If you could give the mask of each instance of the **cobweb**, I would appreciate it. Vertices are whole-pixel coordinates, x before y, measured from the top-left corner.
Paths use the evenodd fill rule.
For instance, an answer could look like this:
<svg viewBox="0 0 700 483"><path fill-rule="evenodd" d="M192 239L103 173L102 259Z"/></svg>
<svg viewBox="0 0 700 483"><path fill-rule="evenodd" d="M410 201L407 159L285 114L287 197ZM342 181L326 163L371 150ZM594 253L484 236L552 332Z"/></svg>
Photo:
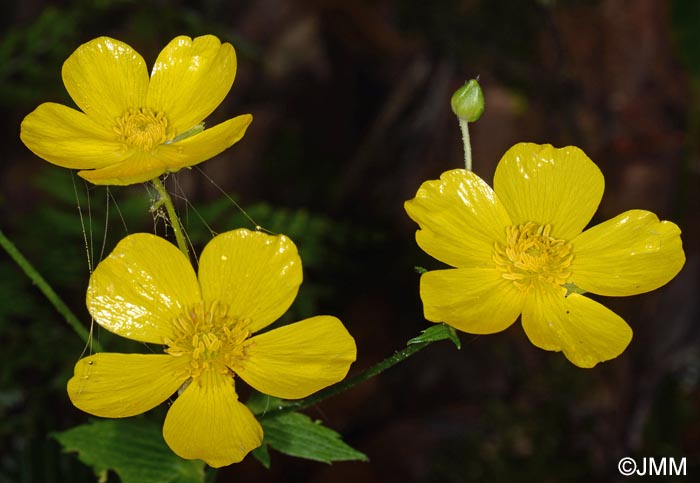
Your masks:
<svg viewBox="0 0 700 483"><path fill-rule="evenodd" d="M77 179L71 170L71 176L75 198L83 239L88 277L92 275L95 268L106 255L110 231L119 225L125 236L132 232L117 199L109 186L95 186L82 179ZM206 229L211 237L215 237L219 233L207 221L187 195L180 182L177 174L169 174L164 181L174 202L184 208L179 214L182 221L187 221L192 217L196 218ZM159 201L159 194L149 182L143 184L151 207L144 205L144 211L150 212L152 223L152 233L167 238L172 234L172 226L163 205ZM275 233L259 225L237 201L199 167L194 167L195 171L210 183L229 202L233 209L240 211L250 224L249 228L274 235ZM100 328L91 317L88 339L79 358L94 354L93 340L100 341ZM94 198L104 204L104 227L101 233L96 234L93 220L99 210L93 210ZM186 228L187 223L181 223L183 232L196 266L198 262L198 255ZM85 203L81 202L79 190L83 190ZM146 343L142 344L151 352L156 352ZM104 194L96 195L97 191L103 191Z"/></svg>

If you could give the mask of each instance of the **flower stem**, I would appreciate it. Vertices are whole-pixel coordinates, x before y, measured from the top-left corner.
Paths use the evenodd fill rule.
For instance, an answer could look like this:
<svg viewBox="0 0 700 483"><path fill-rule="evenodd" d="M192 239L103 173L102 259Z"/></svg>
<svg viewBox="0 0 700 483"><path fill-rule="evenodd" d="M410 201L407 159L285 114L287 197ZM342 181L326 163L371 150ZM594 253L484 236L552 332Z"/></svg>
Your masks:
<svg viewBox="0 0 700 483"><path fill-rule="evenodd" d="M462 119L459 119L459 124L462 135L463 144L464 146L464 151L465 169L472 172L472 155L471 148L469 131L468 126L468 122Z"/></svg>
<svg viewBox="0 0 700 483"><path fill-rule="evenodd" d="M296 401L285 401L285 405L277 409L270 410L265 413L257 416L262 419L278 416L283 414L308 408L315 405L324 400L347 390L383 372L393 366L406 359L429 345L434 341L413 343L384 360L353 377L344 380L338 383L324 389L306 398Z"/></svg>
<svg viewBox="0 0 700 483"><path fill-rule="evenodd" d="M87 345L91 338L89 333L72 311L67 306L42 276L22 254L0 229L0 244L9 255L22 270L25 274L39 289L66 321ZM93 346L96 351L103 351L98 341L92 340Z"/></svg>
<svg viewBox="0 0 700 483"><path fill-rule="evenodd" d="M483 93L477 79L471 79L454 92L450 100L452 110L459 120L460 130L461 130L465 156L465 170L472 171L472 157L469 132L468 127L468 123L477 121L484 112L485 104Z"/></svg>
<svg viewBox="0 0 700 483"><path fill-rule="evenodd" d="M151 181L159 195L159 201L157 206L162 203L165 207L175 236L178 247L189 261L189 253L187 245L179 218L176 212L171 198L167 190L162 182L159 178L155 178Z"/></svg>

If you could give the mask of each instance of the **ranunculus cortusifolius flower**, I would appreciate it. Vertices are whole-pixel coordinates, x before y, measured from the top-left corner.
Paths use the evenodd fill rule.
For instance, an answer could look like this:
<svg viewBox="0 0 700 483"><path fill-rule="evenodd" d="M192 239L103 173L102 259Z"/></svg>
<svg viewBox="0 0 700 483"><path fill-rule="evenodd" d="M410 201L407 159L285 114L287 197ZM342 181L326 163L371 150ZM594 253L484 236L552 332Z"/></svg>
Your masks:
<svg viewBox="0 0 700 483"><path fill-rule="evenodd" d="M236 73L237 63L234 48L211 35L193 38L177 36L160 52L149 76L144 59L127 44L108 37L99 37L80 46L64 63L62 73L64 86L80 110L51 102L43 103L23 119L20 136L25 145L38 156L55 165L78 170L81 177L97 185L126 185L148 181L163 174L195 165L220 153L241 139L252 119L250 114L241 115L204 130L203 122L223 100L232 86Z"/></svg>
<svg viewBox="0 0 700 483"><path fill-rule="evenodd" d="M632 340L632 329L623 319L603 305L582 294L588 292L605 296L629 296L653 290L667 283L679 272L685 260L678 226L644 210L630 210L584 231L597 209L603 195L604 178L597 166L579 148L521 143L507 151L496 168L493 189L472 172L460 169L444 172L439 180L424 181L414 199L405 202L406 213L421 227L416 234L416 242L428 254L454 268L426 272L421 276L420 291L426 320L445 323L461 331L477 334L496 333L509 327L520 316L525 333L534 345L546 350L561 351L575 365L587 368L620 355Z"/></svg>
<svg viewBox="0 0 700 483"><path fill-rule="evenodd" d="M79 409L101 417L120 418L143 413L179 393L168 410L163 429L164 440L177 455L188 459L202 459L214 468L241 461L248 452L260 445L263 437L261 426L246 406L238 400L235 384L238 377L260 392L285 399L303 398L344 378L356 356L355 341L339 320L331 316L317 316L257 334L280 317L293 302L302 280L301 262L294 243L284 235L273 236L257 231L238 229L218 235L206 245L200 257L197 275L185 256L172 243L151 234L132 234L120 241L111 254L97 266L90 279L87 295L87 308L98 324L115 334L144 343L163 345L163 352L143 354L97 353L78 361L67 387L71 401Z"/></svg>

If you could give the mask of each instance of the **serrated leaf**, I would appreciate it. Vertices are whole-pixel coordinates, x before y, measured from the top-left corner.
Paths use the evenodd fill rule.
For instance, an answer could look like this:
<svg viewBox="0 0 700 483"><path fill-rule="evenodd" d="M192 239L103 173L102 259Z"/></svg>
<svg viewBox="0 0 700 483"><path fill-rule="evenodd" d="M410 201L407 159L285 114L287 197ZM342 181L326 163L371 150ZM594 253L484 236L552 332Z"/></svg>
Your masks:
<svg viewBox="0 0 700 483"><path fill-rule="evenodd" d="M449 339L454 343L457 349L461 349L461 342L454 328L451 327L445 324L436 324L422 331L420 335L407 341L407 345L421 343L432 342Z"/></svg>
<svg viewBox="0 0 700 483"><path fill-rule="evenodd" d="M367 456L346 444L338 433L324 426L319 422L314 422L307 415L291 412L267 418L261 418L260 422L263 428L264 436L263 444L283 453L292 456L327 463L331 463L335 461L368 461Z"/></svg>
<svg viewBox="0 0 700 483"><path fill-rule="evenodd" d="M161 426L142 418L134 419L98 420L60 432L52 433L52 437L59 441L65 451L78 453L79 460L92 468L100 481L106 481L107 471L111 470L118 474L123 483L202 483L205 477L204 462L199 460L185 460L174 454L166 444L162 436Z"/></svg>

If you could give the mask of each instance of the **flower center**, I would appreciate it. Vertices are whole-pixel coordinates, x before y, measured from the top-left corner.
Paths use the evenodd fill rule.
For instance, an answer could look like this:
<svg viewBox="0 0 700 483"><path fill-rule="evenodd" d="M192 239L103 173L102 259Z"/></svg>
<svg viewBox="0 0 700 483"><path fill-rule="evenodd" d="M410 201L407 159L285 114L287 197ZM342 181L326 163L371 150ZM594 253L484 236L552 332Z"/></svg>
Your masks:
<svg viewBox="0 0 700 483"><path fill-rule="evenodd" d="M506 244L495 243L492 258L502 273L502 277L513 282L519 289L526 291L535 283L548 283L558 285L564 284L572 274L569 268L573 259L573 247L571 243L551 236L551 226L529 222L519 225L513 225L506 228Z"/></svg>
<svg viewBox="0 0 700 483"><path fill-rule="evenodd" d="M135 147L140 148L144 151L149 152L159 145L164 143L168 138L168 122L164 113L154 111L148 108L141 108L137 109L130 109L121 117L117 119L117 123L114 129L119 136L121 141L131 147Z"/></svg>
<svg viewBox="0 0 700 483"><path fill-rule="evenodd" d="M227 374L231 373L233 368L246 358L246 349L249 344L246 340L250 334L248 328L250 320L240 320L228 314L228 307L217 300L211 303L201 302L195 304L176 317L173 321L173 326L175 335L173 339L166 338L164 343L168 346L164 352L177 357L186 356L190 357L189 377L194 379L201 375L203 371L212 370Z"/></svg>

